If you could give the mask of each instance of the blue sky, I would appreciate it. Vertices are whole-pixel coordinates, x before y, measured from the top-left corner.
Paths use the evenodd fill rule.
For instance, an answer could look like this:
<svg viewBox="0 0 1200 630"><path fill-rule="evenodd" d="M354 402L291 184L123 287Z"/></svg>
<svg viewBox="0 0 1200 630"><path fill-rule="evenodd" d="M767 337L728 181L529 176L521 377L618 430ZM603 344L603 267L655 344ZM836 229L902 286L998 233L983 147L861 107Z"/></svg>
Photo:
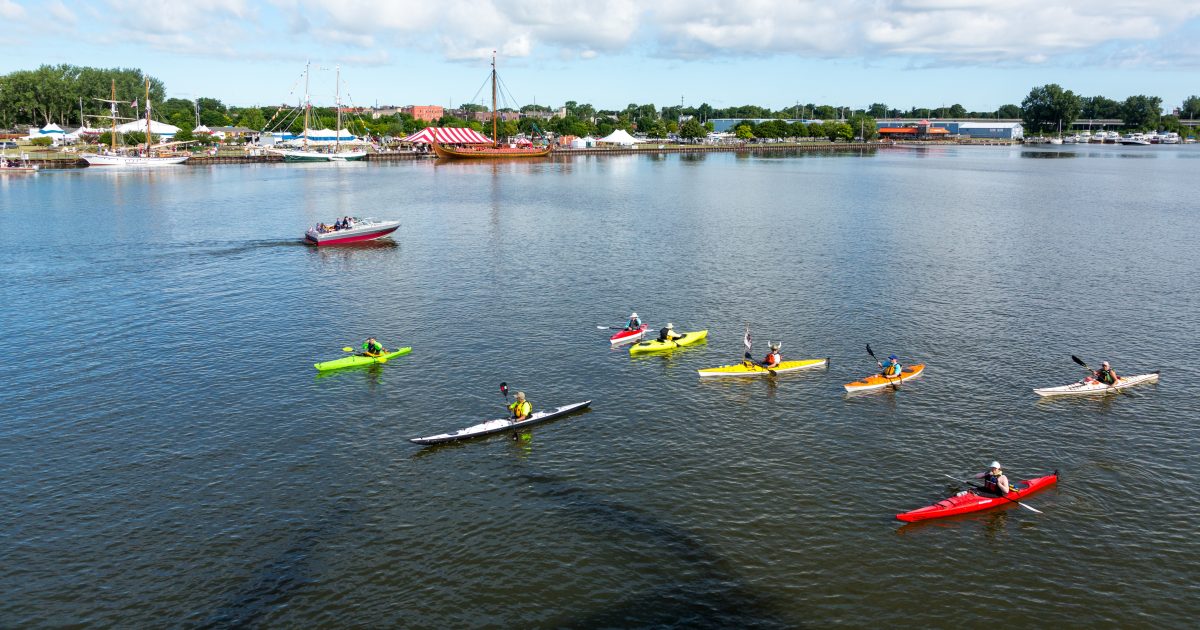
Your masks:
<svg viewBox="0 0 1200 630"><path fill-rule="evenodd" d="M1005 103L1019 103L1033 86L1055 82L1084 96L1102 95L1119 100L1137 94L1160 96L1167 110L1200 90L1200 1L1066 0L844 0L840 2L768 0L613 0L446 0L418 3L359 0L0 0L0 17L6 36L0 73L58 63L110 67L138 67L165 82L169 97L209 96L237 106L297 101L296 83L308 58L314 63L312 93L315 104L333 104L333 65L341 64L344 87L354 104L458 104L472 99L487 76L490 51L498 49L500 74L517 102L558 106L569 100L617 110L630 103L738 105L751 103L780 109L798 102L864 107L876 101L900 108L961 104L969 110L990 111Z"/></svg>

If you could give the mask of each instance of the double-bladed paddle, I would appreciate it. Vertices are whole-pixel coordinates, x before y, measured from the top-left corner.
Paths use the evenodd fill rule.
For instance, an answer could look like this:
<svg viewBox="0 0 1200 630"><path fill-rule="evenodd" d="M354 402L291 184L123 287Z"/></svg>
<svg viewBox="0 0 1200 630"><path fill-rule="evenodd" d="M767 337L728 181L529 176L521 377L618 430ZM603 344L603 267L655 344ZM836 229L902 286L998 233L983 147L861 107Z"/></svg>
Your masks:
<svg viewBox="0 0 1200 630"><path fill-rule="evenodd" d="M1071 355L1072 361L1086 369L1094 375L1095 371L1090 368L1084 361L1075 355ZM1132 393L1128 392L1121 388L1116 388L1115 383L1107 386L1113 389L1119 393L1132 397Z"/></svg>
<svg viewBox="0 0 1200 630"><path fill-rule="evenodd" d="M997 495L996 496L1017 504L1024 508L1039 514L1044 513L1032 507L1015 499L1010 498L1004 495ZM976 489L983 490L983 488L968 480L959 479L950 475L945 475L946 477L970 486Z"/></svg>
<svg viewBox="0 0 1200 630"><path fill-rule="evenodd" d="M876 360L877 364L882 370L882 363L876 356L873 352L869 344L866 344L866 350L871 357ZM888 380L891 384L894 391L898 391L898 382L893 380L893 378L881 374L884 378Z"/></svg>

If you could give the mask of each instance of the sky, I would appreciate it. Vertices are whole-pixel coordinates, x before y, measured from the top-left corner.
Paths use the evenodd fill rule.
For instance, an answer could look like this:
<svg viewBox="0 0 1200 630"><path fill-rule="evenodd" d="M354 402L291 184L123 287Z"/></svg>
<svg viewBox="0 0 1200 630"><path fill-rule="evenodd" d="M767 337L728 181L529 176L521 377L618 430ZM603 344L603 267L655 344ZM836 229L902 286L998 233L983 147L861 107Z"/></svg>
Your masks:
<svg viewBox="0 0 1200 630"><path fill-rule="evenodd" d="M305 61L312 61L310 88L314 105L332 105L335 98L334 67L341 66L343 101L362 106L483 102L492 51L496 51L499 75L518 105L533 103L557 107L570 100L602 109L622 109L629 104L734 106L748 103L778 109L809 103L865 108L875 102L902 109L960 104L970 111L992 111L1006 103L1019 104L1032 87L1054 82L1082 96L1100 95L1119 100L1138 94L1161 97L1168 111L1200 89L1200 0L792 0L422 0L0 0L0 19L6 39L0 59L0 74L52 64L139 68L166 83L168 97L211 97L238 106L295 103L302 97Z"/></svg>

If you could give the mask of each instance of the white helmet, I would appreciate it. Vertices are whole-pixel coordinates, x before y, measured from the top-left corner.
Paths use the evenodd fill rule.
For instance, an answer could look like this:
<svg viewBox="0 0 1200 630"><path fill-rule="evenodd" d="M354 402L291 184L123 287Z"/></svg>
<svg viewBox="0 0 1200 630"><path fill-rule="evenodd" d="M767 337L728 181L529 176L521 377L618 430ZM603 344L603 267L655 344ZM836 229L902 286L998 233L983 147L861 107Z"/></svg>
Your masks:
<svg viewBox="0 0 1200 630"><path fill-rule="evenodd" d="M993 461L990 466L991 469L1001 469L1001 464L997 461Z"/></svg>
<svg viewBox="0 0 1200 630"><path fill-rule="evenodd" d="M673 323L668 323L666 326L667 329L673 329L674 327Z"/></svg>

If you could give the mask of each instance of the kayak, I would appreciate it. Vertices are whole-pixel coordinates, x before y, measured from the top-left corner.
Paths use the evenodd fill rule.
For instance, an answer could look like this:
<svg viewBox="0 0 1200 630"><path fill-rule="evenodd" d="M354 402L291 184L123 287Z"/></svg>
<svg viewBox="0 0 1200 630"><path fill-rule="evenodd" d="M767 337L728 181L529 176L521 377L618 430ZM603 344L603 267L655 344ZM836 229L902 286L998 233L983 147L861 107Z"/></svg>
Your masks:
<svg viewBox="0 0 1200 630"><path fill-rule="evenodd" d="M844 386L847 392L858 392L869 391L887 387L915 378L921 375L925 368L924 364L916 364L904 369L903 369L899 377L886 378L877 374L869 376L855 382L849 383Z"/></svg>
<svg viewBox="0 0 1200 630"><path fill-rule="evenodd" d="M1091 395L1112 393L1124 388L1145 383L1157 383L1159 376L1159 371L1151 373L1118 378L1114 385L1107 385L1090 378L1069 385L1032 390L1037 394L1044 397L1060 395Z"/></svg>
<svg viewBox="0 0 1200 630"><path fill-rule="evenodd" d="M1046 476L1021 481L1012 486L1009 493L1003 497L975 490L947 498L932 505L896 515L897 519L907 522L914 522L928 519L945 517L969 513L1006 505L1014 505L1013 501L1031 494L1056 483L1058 479L1058 471Z"/></svg>
<svg viewBox="0 0 1200 630"><path fill-rule="evenodd" d="M411 347L402 347L379 356L374 357L357 354L326 362L315 363L314 366L318 371L325 371L339 369L349 367L379 363L381 358L386 359L390 359L410 353L412 349Z"/></svg>
<svg viewBox="0 0 1200 630"><path fill-rule="evenodd" d="M775 374L828 366L829 358L823 359L814 359L791 361L784 361L770 370L756 363L744 361L742 363L698 370L699 377L718 377L722 376L735 377L756 377Z"/></svg>
<svg viewBox="0 0 1200 630"><path fill-rule="evenodd" d="M670 341L658 341L657 339L648 341L643 341L630 347L630 355L654 352L672 350L676 348L692 345L700 342L706 339L708 331L705 330L684 333L684 335L676 340Z"/></svg>
<svg viewBox="0 0 1200 630"><path fill-rule="evenodd" d="M588 401L562 406L551 410L534 412L526 420L518 421L507 418L492 420L461 429L453 433L446 433L424 437L409 439L413 443L425 445L432 445L475 438L510 431L518 431L524 428L551 420L588 407L592 401Z"/></svg>
<svg viewBox="0 0 1200 630"><path fill-rule="evenodd" d="M639 340L644 336L648 328L648 324L642 324L639 328L632 330L621 330L610 337L610 343L614 346Z"/></svg>

